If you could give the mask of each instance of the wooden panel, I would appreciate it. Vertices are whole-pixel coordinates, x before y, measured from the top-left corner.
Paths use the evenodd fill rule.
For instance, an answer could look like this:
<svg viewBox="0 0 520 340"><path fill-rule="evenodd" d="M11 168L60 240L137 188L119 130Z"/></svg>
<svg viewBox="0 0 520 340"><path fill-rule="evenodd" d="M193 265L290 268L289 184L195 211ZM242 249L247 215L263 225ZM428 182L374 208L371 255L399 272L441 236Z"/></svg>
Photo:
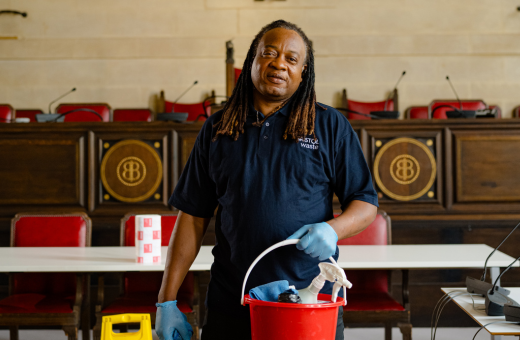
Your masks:
<svg viewBox="0 0 520 340"><path fill-rule="evenodd" d="M171 192L169 186L172 176L170 165L170 158L177 156L171 152L169 140L171 129L152 128L145 125L138 131L129 132L124 129L107 132L91 132L90 137L90 183L89 187L90 193L89 209L93 214L114 215L121 217L126 213L132 211L162 210L167 211L171 209L168 205L167 201ZM135 157L146 164L146 174L141 182L118 181L118 177L124 180L124 160ZM127 182L131 185L125 186L120 183ZM116 158L108 160L107 155ZM131 189L136 189L134 193Z"/></svg>
<svg viewBox="0 0 520 340"><path fill-rule="evenodd" d="M497 134L489 135L468 135L456 136L456 184L457 202L516 201L520 201L520 158L518 154L520 147L520 136L505 136L497 131Z"/></svg>
<svg viewBox="0 0 520 340"><path fill-rule="evenodd" d="M386 211L392 216L396 214L429 214L444 211L443 205L444 199L444 184L443 175L444 159L442 131L437 129L420 130L416 131L372 129L366 128L367 137L361 139L362 145L368 156L367 161L373 174L375 187L378 193L380 207ZM406 181L399 178L393 179L398 176L398 160L406 160L402 155L409 155L414 157L415 161L419 163L420 173L414 182L412 177ZM412 159L413 165L412 169L417 176L417 166ZM377 174L375 173L376 165L379 170ZM401 185L398 181L406 183ZM378 185L378 180L382 185Z"/></svg>
<svg viewBox="0 0 520 340"><path fill-rule="evenodd" d="M58 139L53 139L43 136L33 138L13 139L0 139L0 178L2 178L2 190L0 190L0 205L20 205L24 206L39 205L71 205L84 206L84 138L62 136Z"/></svg>

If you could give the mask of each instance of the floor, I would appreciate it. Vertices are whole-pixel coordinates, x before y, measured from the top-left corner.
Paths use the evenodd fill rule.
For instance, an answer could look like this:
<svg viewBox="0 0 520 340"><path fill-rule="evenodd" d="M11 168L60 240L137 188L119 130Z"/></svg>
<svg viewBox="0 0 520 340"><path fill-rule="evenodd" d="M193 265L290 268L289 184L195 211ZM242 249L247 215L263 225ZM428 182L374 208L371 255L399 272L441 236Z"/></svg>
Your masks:
<svg viewBox="0 0 520 340"><path fill-rule="evenodd" d="M345 340L384 340L384 328L355 328L355 329L345 329ZM22 330L19 332L20 340L66 340L64 333L58 330ZM458 339L471 340L478 328L438 328L436 340L449 340ZM425 340L430 339L430 328L413 328L413 340ZM490 340L490 335L483 330L477 335L476 339L481 340ZM9 340L9 332L6 330L0 330L0 340ZM394 327L393 332L393 339L398 340L402 339L401 335L398 329ZM518 339L518 337L503 337L504 340L511 339ZM154 340L158 339L154 333ZM81 334L79 339L82 339Z"/></svg>

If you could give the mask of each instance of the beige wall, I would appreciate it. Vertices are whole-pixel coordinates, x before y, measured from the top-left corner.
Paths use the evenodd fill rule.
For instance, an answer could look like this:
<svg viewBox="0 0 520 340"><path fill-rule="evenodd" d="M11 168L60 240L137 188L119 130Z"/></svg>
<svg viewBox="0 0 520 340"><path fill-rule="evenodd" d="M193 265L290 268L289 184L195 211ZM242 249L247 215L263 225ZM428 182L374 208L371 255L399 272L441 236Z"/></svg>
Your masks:
<svg viewBox="0 0 520 340"><path fill-rule="evenodd" d="M237 65L242 63L252 38L262 26L273 20L282 18L300 25L313 41L316 52L317 93L319 102L338 106L341 88L348 88L350 98L364 101L383 100L403 69L408 74L399 87L401 110L411 105L426 105L434 98L453 98L444 75L449 74L461 98L482 98L489 104L500 104L506 117L510 117L512 108L520 103L520 13L516 9L520 2L511 0L293 0L256 2L252 0L0 0L0 9L14 9L28 12L28 17L0 15L0 36L17 36L19 40L0 40L0 102L9 103L18 108L46 108L49 101L74 86L79 90L66 98L70 102L107 102L113 107L150 107L153 96L163 88L171 101L196 79L200 82L182 101L198 101L213 88L220 94L225 93L225 40L234 39Z"/></svg>

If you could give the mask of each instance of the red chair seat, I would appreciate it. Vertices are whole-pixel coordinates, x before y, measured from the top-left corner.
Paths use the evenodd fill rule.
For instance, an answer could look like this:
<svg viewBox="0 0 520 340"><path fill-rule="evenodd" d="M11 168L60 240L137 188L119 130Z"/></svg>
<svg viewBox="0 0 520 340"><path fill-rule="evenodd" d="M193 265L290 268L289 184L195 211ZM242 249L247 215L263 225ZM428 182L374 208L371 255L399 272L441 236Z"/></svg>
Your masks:
<svg viewBox="0 0 520 340"><path fill-rule="evenodd" d="M347 291L347 306L343 307L345 311L405 311L405 308L386 292L364 292L348 293Z"/></svg>
<svg viewBox="0 0 520 340"><path fill-rule="evenodd" d="M47 295L31 293L26 294L16 294L8 297L0 301L0 314L9 313L72 313L73 311L72 307L74 303L75 296L53 295Z"/></svg>
<svg viewBox="0 0 520 340"><path fill-rule="evenodd" d="M157 292L152 293L146 293L137 294L134 296L124 296L118 298L105 308L103 309L101 313L111 314L128 313L156 313L157 309L155 305L157 301ZM191 313L193 311L188 302L181 296L179 296L177 306L182 313Z"/></svg>

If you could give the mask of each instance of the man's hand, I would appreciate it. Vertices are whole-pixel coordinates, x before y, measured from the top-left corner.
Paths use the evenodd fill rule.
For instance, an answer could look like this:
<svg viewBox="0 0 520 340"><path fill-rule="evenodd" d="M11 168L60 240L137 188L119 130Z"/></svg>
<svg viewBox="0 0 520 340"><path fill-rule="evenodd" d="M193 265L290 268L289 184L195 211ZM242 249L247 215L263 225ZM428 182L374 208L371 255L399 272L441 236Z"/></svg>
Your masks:
<svg viewBox="0 0 520 340"><path fill-rule="evenodd" d="M322 222L320 223L305 225L287 239L300 239L296 246L299 250L303 250L304 252L312 257L318 257L320 261L327 259L335 254L338 236L334 229L326 222Z"/></svg>
<svg viewBox="0 0 520 340"><path fill-rule="evenodd" d="M156 304L157 309L155 327L156 332L160 340L181 340L190 340L193 334L193 330L186 317L177 307L177 300Z"/></svg>

